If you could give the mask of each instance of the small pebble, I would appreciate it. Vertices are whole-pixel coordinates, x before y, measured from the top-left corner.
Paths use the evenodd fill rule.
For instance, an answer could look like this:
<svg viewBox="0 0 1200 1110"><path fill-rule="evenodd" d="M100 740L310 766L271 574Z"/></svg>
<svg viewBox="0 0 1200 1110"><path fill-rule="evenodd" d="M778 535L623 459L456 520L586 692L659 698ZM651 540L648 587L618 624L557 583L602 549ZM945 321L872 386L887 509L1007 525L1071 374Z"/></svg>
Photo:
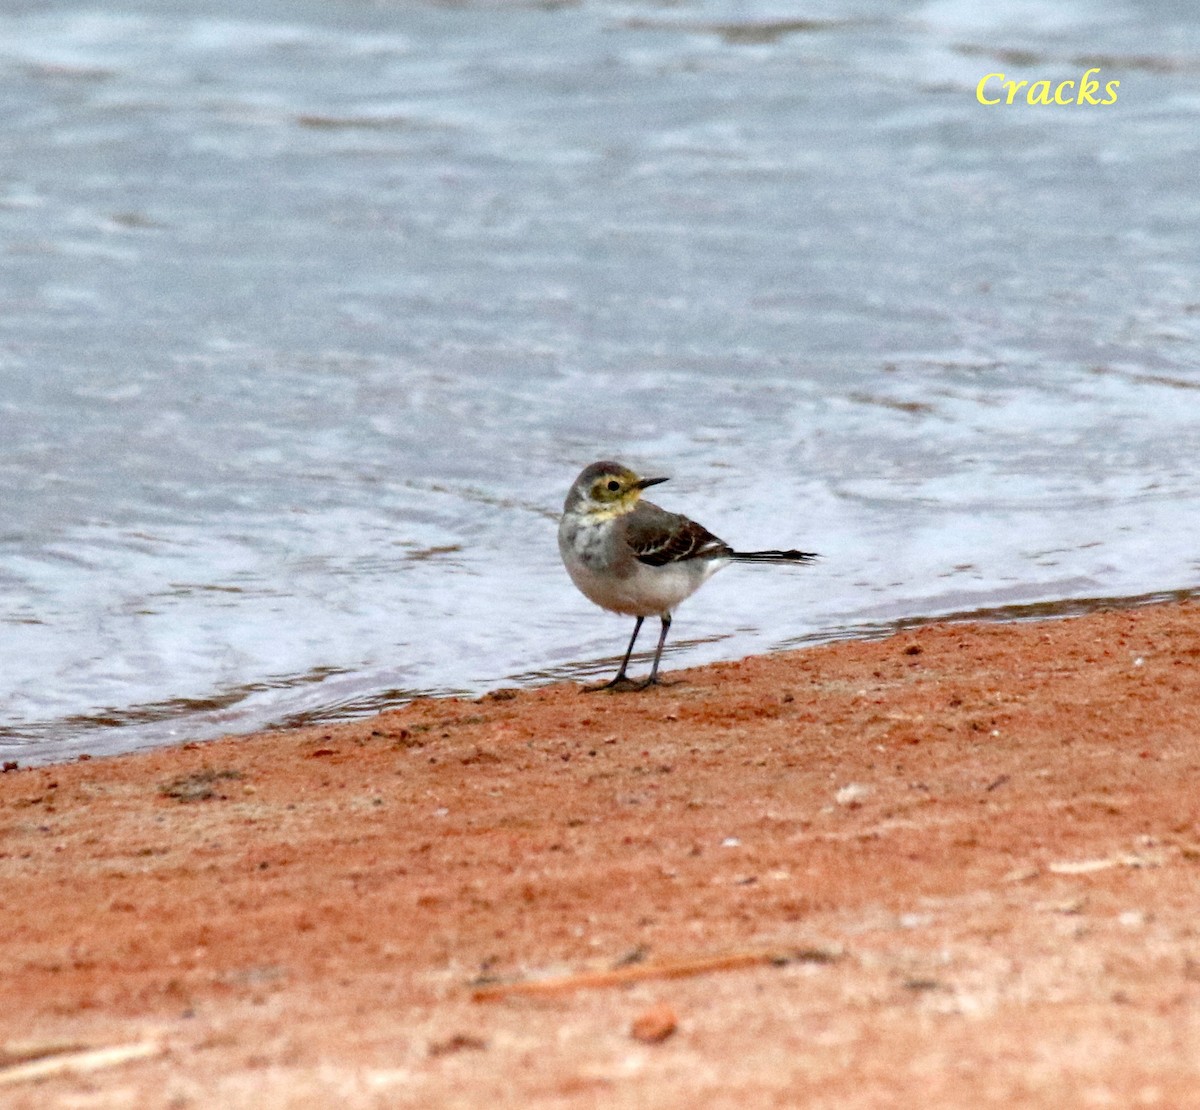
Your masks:
<svg viewBox="0 0 1200 1110"><path fill-rule="evenodd" d="M870 788L860 783L852 782L836 791L835 799L839 806L857 807L862 804L863 799L867 797L871 792Z"/></svg>
<svg viewBox="0 0 1200 1110"><path fill-rule="evenodd" d="M642 1012L632 1023L630 1034L633 1038L644 1043L653 1044L661 1043L677 1031L678 1017L670 1005L664 1003L655 1005Z"/></svg>

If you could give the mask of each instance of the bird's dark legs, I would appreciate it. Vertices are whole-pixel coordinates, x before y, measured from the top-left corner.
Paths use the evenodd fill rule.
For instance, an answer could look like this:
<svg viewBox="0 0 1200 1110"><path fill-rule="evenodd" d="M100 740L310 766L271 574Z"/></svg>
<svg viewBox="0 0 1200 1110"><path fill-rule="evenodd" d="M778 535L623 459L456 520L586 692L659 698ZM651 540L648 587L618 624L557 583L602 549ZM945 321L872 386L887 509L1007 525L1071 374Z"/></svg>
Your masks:
<svg viewBox="0 0 1200 1110"><path fill-rule="evenodd" d="M600 685L586 688L590 692L625 687L625 688L642 689L659 684L658 671L663 650L672 619L670 613L665 613L661 615L661 630L649 677L641 683L634 683L627 676L627 669L644 620L642 616L637 617L632 636L620 667L616 675L609 681Z"/></svg>
<svg viewBox="0 0 1200 1110"><path fill-rule="evenodd" d="M663 649L671 623L671 613L663 613L661 617L661 631L650 674L640 688L645 688L649 686L658 684L658 669Z"/></svg>
<svg viewBox="0 0 1200 1110"><path fill-rule="evenodd" d="M616 675L609 682L589 688L592 692L616 687L628 682L626 671L637 639L644 620L644 616L637 616L635 627L622 663Z"/></svg>

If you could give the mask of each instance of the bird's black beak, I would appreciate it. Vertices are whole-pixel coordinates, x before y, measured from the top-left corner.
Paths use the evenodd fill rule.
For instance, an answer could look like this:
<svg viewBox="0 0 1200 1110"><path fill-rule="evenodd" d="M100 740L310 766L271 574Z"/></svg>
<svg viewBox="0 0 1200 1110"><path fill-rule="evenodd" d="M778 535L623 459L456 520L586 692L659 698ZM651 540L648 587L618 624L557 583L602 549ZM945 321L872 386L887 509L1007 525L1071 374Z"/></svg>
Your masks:
<svg viewBox="0 0 1200 1110"><path fill-rule="evenodd" d="M654 485L662 483L669 479L666 477L651 477L649 478L642 478L633 484L635 489L643 490Z"/></svg>

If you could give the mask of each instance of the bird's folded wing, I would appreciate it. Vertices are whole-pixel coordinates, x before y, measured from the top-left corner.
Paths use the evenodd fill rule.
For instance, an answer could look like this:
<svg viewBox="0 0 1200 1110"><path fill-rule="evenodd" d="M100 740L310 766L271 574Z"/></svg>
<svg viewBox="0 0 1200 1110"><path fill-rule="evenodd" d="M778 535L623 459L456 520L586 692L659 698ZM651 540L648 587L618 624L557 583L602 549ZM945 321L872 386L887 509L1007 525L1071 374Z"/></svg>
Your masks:
<svg viewBox="0 0 1200 1110"><path fill-rule="evenodd" d="M732 549L702 526L679 514L670 513L647 502L641 502L636 509L625 518L625 537L635 557L644 564L656 566L698 558L712 558L730 554Z"/></svg>

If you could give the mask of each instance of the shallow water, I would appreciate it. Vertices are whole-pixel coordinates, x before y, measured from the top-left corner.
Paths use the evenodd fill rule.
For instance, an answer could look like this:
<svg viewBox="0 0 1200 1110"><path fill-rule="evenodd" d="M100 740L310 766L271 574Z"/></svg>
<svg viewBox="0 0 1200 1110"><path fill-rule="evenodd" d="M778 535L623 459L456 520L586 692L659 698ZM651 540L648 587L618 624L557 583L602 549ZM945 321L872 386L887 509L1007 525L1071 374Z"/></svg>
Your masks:
<svg viewBox="0 0 1200 1110"><path fill-rule="evenodd" d="M630 629L577 596L558 563L554 516L577 469L600 456L674 476L654 494L741 547L798 545L825 555L813 568L730 568L676 614L670 667L872 631L929 616L1135 598L1200 586L1200 19L1190 4L1076 3L826 3L807 21L767 3L398 6L361 3L145 3L0 5L0 482L0 754L23 762L108 752L381 707L411 696L606 672ZM1111 108L982 107L973 90L986 72L1072 80L1092 65L1122 84Z"/></svg>

